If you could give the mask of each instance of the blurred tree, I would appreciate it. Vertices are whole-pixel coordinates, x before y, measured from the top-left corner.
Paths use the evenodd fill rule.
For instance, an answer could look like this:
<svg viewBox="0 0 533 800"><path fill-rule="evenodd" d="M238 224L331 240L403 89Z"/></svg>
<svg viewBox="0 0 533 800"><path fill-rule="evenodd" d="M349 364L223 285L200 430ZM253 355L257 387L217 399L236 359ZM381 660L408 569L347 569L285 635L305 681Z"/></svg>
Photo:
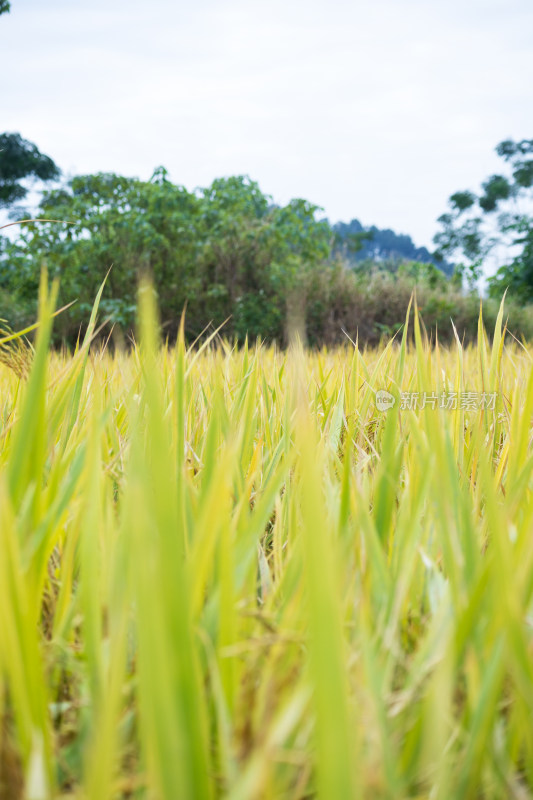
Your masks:
<svg viewBox="0 0 533 800"><path fill-rule="evenodd" d="M18 240L7 247L9 251L0 279L4 286L17 287L17 296L24 302L35 295L42 263L46 262L50 274L60 276L60 302L78 301L71 312L58 320L57 330L65 338L71 336L86 319L98 287L107 271L113 265L101 309L120 325L128 328L133 325L138 277L149 271L161 293L161 313L180 310L189 294L193 293L195 260L200 246L197 224L199 205L196 197L167 180L165 170L156 170L151 180L146 182L109 173L74 177L67 187L44 192L38 216L65 221L22 225Z"/></svg>
<svg viewBox="0 0 533 800"><path fill-rule="evenodd" d="M0 0L0 15L4 13L6 13L10 11L10 4L9 0Z"/></svg>
<svg viewBox="0 0 533 800"><path fill-rule="evenodd" d="M28 189L21 183L24 179L31 178L47 181L59 179L60 171L51 158L41 153L34 144L24 139L17 133L2 133L0 137L0 208L5 208L22 199L27 195Z"/></svg>
<svg viewBox="0 0 533 800"><path fill-rule="evenodd" d="M405 261L400 264L397 271L399 275L413 280L414 284L421 284L433 289L439 289L445 294L449 280L445 274L433 263L412 261Z"/></svg>
<svg viewBox="0 0 533 800"><path fill-rule="evenodd" d="M67 187L44 192L38 216L65 221L22 225L17 241L6 243L6 256L0 262L0 289L13 295L15 306L23 306L36 297L40 268L45 260L50 274L61 276L61 303L78 298L76 306L58 320L56 329L63 338L72 339L88 314L97 289L109 267L113 265L101 309L126 330L134 323L137 281L141 273L150 272L157 290L164 331L174 335L183 306L187 304L187 329L190 336L197 336L210 322L217 325L232 317L225 331L242 339L247 335L282 339L290 299L297 293L305 298L305 277L328 258L331 232L327 222L316 220L317 207L298 199L281 208L275 206L246 175L216 180L209 188L192 193L172 183L163 167L157 169L149 182L106 173L75 177Z"/></svg>
<svg viewBox="0 0 533 800"><path fill-rule="evenodd" d="M200 194L203 209L202 218L204 225L202 255L197 267L202 281L202 307L212 320L221 321L231 316L230 329L242 340L246 335L276 338L283 336L287 312L296 291L304 298L304 274L320 265L329 256L331 231L326 221L316 221L318 207L297 198L282 208L271 204L271 198L262 193L258 185L247 176L234 176L216 180Z"/></svg>
<svg viewBox="0 0 533 800"><path fill-rule="evenodd" d="M458 275L465 276L472 285L479 279L485 259L498 248L499 258L504 252L504 263L493 278L489 279L489 291L495 297L500 296L506 287L523 302L533 301L533 220L532 211L533 189L533 139L518 141L505 140L496 147L496 152L507 165L507 175L494 174L482 184L482 192L478 195L470 191L460 191L451 196L448 203L450 210L439 218L441 229L434 239L440 255L462 259L457 268Z"/></svg>
<svg viewBox="0 0 533 800"><path fill-rule="evenodd" d="M410 236L403 234L398 234L389 229L380 229L375 226L364 228L357 218L348 223L339 222L331 227L335 237L333 245L334 251L339 254L356 268L365 268L364 262L369 260L383 262L391 265L400 263L405 260L429 263L433 263L445 274L450 275L453 270L453 266L442 259L438 259L424 247L416 247Z"/></svg>

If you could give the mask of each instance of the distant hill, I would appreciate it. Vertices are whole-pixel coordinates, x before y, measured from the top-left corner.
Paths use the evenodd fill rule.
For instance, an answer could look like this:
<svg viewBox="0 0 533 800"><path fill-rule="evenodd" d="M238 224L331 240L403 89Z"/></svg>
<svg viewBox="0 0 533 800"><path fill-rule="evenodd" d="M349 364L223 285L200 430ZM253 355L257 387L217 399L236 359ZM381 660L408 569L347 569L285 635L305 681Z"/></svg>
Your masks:
<svg viewBox="0 0 533 800"><path fill-rule="evenodd" d="M390 229L380 229L375 226L365 228L357 218L348 223L338 222L331 226L336 236L335 250L342 253L348 261L359 262L369 259L375 261L395 261L410 260L425 263L433 263L447 275L451 275L453 271L453 264L435 258L426 247L416 247L409 235L396 233Z"/></svg>

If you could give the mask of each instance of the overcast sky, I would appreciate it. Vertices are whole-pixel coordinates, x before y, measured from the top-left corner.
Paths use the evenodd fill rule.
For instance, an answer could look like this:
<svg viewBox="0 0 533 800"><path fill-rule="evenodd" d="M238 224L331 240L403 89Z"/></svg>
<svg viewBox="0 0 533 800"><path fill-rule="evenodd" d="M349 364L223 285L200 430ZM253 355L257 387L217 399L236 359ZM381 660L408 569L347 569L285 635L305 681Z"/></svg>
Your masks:
<svg viewBox="0 0 533 800"><path fill-rule="evenodd" d="M533 137L533 2L527 0L271 0L267 3L250 0L143 0L12 0L11 14L0 17L0 131L19 132L53 158L67 174L110 171L148 179L156 165L165 165L174 181L192 189L227 174L248 174L279 203L300 196L322 206L331 221L357 219L411 234L417 244L429 246L449 195L457 189L474 188L500 165L493 148L501 139Z"/></svg>

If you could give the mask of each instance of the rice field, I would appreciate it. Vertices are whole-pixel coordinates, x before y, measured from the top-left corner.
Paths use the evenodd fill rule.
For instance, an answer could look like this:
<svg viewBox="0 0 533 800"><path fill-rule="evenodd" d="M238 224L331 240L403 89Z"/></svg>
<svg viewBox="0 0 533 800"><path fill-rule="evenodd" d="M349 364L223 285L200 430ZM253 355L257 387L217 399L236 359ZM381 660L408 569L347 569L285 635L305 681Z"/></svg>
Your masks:
<svg viewBox="0 0 533 800"><path fill-rule="evenodd" d="M343 348L310 352L296 346L285 352L259 343L238 349L215 335L187 349L182 334L174 348L159 343L154 298L148 285L140 290L138 345L122 354L89 343L96 323L97 302L86 339L72 355L49 350L55 292L42 280L40 321L34 353L18 338L0 344L0 798L62 798L174 800L228 798L234 800L388 798L529 798L533 796L533 459L531 448L533 404L533 350L505 334L503 308L489 340L480 321L477 346L443 348L427 339L414 306L398 339L368 351L347 340Z"/></svg>

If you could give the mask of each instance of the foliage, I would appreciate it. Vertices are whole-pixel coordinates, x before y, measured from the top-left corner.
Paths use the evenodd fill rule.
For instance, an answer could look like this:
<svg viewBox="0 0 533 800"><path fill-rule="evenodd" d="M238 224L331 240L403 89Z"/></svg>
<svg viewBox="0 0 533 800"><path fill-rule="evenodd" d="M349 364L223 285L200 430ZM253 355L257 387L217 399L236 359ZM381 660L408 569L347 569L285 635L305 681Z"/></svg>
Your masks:
<svg viewBox="0 0 533 800"><path fill-rule="evenodd" d="M478 195L470 191L455 192L449 199L449 211L440 217L441 230L434 239L440 253L446 256L465 259L457 266L458 273L473 284L479 279L483 265L489 255L497 249L499 253L505 251L505 260L496 275L489 282L491 294L498 298L506 288L522 302L533 302L533 217L530 209L533 195L533 139L518 141L504 140L495 149L507 166L507 175L494 174L482 184L482 192Z"/></svg>
<svg viewBox="0 0 533 800"><path fill-rule="evenodd" d="M242 175L217 180L208 188L191 192L171 182L164 168L158 168L149 182L107 173L74 177L68 185L44 192L38 215L59 222L24 223L15 242L5 240L0 259L0 314L14 326L25 327L34 317L40 270L45 263L51 276L60 278L59 305L78 302L56 320L55 340L75 345L103 276L110 270L101 312L112 322L119 342L132 333L136 311L136 287L139 277L150 274L158 294L164 335L173 341L185 306L187 340L192 341L210 326L216 328L225 323L224 334L242 342L259 338L284 344L296 333L316 346L343 342L346 334L376 345L384 334L396 332L403 322L413 287L417 287L429 332L438 330L443 342L453 338L450 317L454 319L460 336L475 337L477 329L477 301L466 296L433 263L421 261L360 261L356 270L346 269L346 262L334 255L334 232L326 221L317 219L317 208L303 200L294 200L283 207L275 206L254 181ZM509 304L509 326L517 336L533 337L533 327L526 314ZM489 302L486 313L494 313Z"/></svg>
<svg viewBox="0 0 533 800"><path fill-rule="evenodd" d="M455 336L452 321L461 340L469 342L475 341L477 334L480 297L474 293L465 293L433 266L407 263L399 266L396 273L370 267L361 273L347 270L340 263L318 274L309 293L306 318L308 343L319 347L324 344L334 346L346 339L346 334L361 344L377 346L384 335L392 335L402 327L414 288L428 334L434 340L437 335L441 343L454 342ZM533 310L531 306L521 306L509 301L506 308L508 329L517 337L533 341ZM493 298L484 303L484 312L489 329L495 324L499 305Z"/></svg>
<svg viewBox="0 0 533 800"><path fill-rule="evenodd" d="M175 335L180 314L186 304L188 332L194 339L209 323L218 326L230 317L226 330L244 341L246 335L283 339L287 297L329 256L329 225L316 219L317 208L303 200L294 200L284 207L273 206L254 181L242 176L216 180L206 189L191 193L169 181L166 171L160 167L148 182L111 174L76 176L67 187L45 192L38 216L64 221L23 225L17 243L9 245L0 274L0 284L19 306L35 296L40 268L45 261L51 275L61 277L60 301L66 303L78 298L77 307L60 321L58 331L63 338L72 340L89 309L88 298L92 297L109 268L108 296L101 309L126 330L132 328L135 312L135 287L140 276L150 274L157 289L165 333Z"/></svg>
<svg viewBox="0 0 533 800"><path fill-rule="evenodd" d="M5 208L24 198L29 190L20 182L25 179L32 178L46 181L57 180L60 175L60 171L51 158L41 153L35 144L23 139L18 133L2 133L0 137L0 208Z"/></svg>
<svg viewBox="0 0 533 800"><path fill-rule="evenodd" d="M9 0L0 0L0 15L4 13L8 13L9 12L11 7L10 4Z"/></svg>
<svg viewBox="0 0 533 800"><path fill-rule="evenodd" d="M477 300L461 291L462 271L460 264L451 281L446 276L446 261L438 266L408 238L374 228L365 230L357 220L331 227L313 205L299 198L279 208L246 175L215 180L211 186L191 192L171 182L165 169L160 166L148 182L107 173L74 177L68 184L43 193L38 215L51 221L21 224L16 240L0 240L0 314L13 326L25 327L34 317L40 270L45 264L52 276L60 278L59 304L76 304L56 322L54 340L74 347L104 275L111 270L100 311L113 323L117 344L132 334L136 310L136 286L140 277L150 275L157 291L164 335L174 341L183 309L187 307L186 336L190 342L207 330L224 326L224 334L241 342L258 338L285 344L296 334L313 345L340 343L347 334L376 345L384 335L395 333L403 323L412 290L416 286L429 332L447 342L454 337L449 318L453 318L460 336L471 340L477 332ZM532 267L533 242L525 220L522 233L521 273L509 267L504 277L515 299L509 305L509 326L517 336L531 338L533 331L527 308L519 309L516 300L530 297L519 290ZM457 193L450 198L457 216L471 213L477 203L487 215L500 202L509 202L518 192L494 177L487 182L480 199L470 192ZM448 242L462 243L473 260L485 245L476 224L466 217L459 232L450 224ZM528 143L505 143L500 153L512 162L516 182L525 190L531 177L524 154ZM420 254L419 259L399 259L397 246ZM379 258L377 262L365 257L369 236ZM487 311L494 319L494 303L487 303ZM471 262L470 275L478 262Z"/></svg>
<svg viewBox="0 0 533 800"><path fill-rule="evenodd" d="M435 264L445 275L451 275L453 266L442 258L438 258L424 247L416 247L410 236L403 234L398 234L389 229L380 229L375 226L364 228L357 218L348 223L339 222L334 224L332 228L335 238L335 251L341 255L355 268L364 268L363 262L368 260L374 262L389 263L393 270L401 261L416 261L422 263Z"/></svg>
<svg viewBox="0 0 533 800"><path fill-rule="evenodd" d="M428 333L433 339L437 334L442 344L455 340L451 319L461 339L472 341L476 339L479 308L479 295L462 291L455 281L448 280L434 265L415 262L392 264L379 268L371 262L363 262L364 270L351 271L339 260L327 262L312 270L301 269L301 262L289 273L290 261L286 253L285 276L275 263L247 293L237 294L233 308L233 314L224 327L224 335L234 335L241 342L258 338L283 344L288 341L291 322L295 331L312 346L334 346L346 341L346 334L368 345L378 345L383 336L397 332L402 326L412 293L415 288ZM232 312L224 277L216 285L211 271L212 284L188 283L187 314L195 317L186 324L187 338L192 341L215 319L218 327ZM13 291L0 289L0 317L8 318L12 327L23 327L31 321L34 307L31 294L20 280L25 260L19 264L12 256L10 263L18 268L13 273ZM122 289L114 274L115 264L108 279L117 289L107 287L102 306L105 316L113 321L115 334L121 329L127 335L136 311L136 299L131 286L125 282ZM533 340L533 308L510 301L507 305L507 322L509 330L520 339ZM87 303L77 303L57 319L58 339L74 344L88 308ZM490 298L485 303L485 315L490 329L495 323L499 303ZM164 334L173 340L176 322L167 318L163 327ZM76 286L61 292L61 305L71 302ZM172 308L173 298L165 295L164 289L159 292L164 309ZM83 273L88 286L92 286L96 277L93 273ZM212 243L206 249L209 255L202 263L213 264ZM35 280L33 271L24 278L26 287ZM195 293L204 298L203 304L195 300ZM182 312L176 302L176 319ZM117 336L117 344L121 345L124 336ZM117 290L123 292L123 296L113 295ZM107 338L109 327L101 335Z"/></svg>
<svg viewBox="0 0 533 800"><path fill-rule="evenodd" d="M314 352L260 346L237 349L226 343L187 350L181 334L175 348L158 347L153 298L148 285L141 290L138 344L128 355L88 349L96 323L95 308L86 338L74 356L49 352L51 314L57 289L42 281L39 334L27 382L0 363L2 410L0 445L0 765L0 792L8 798L204 798L523 797L533 793L532 683L533 552L530 545L533 508L533 461L530 450L533 391L532 352L505 340L500 310L489 347L480 317L477 346L430 347L415 308L413 347L407 335L367 352L352 346ZM437 395L437 405L405 407L400 392ZM389 391L397 402L386 412L377 409L377 390ZM455 395L457 402L446 409L439 398Z"/></svg>
<svg viewBox="0 0 533 800"><path fill-rule="evenodd" d="M398 268L398 275L410 278L417 284L421 283L426 285L433 289L439 288L441 291L445 292L447 288L447 279L443 272L431 262L425 262L412 261L401 263Z"/></svg>

